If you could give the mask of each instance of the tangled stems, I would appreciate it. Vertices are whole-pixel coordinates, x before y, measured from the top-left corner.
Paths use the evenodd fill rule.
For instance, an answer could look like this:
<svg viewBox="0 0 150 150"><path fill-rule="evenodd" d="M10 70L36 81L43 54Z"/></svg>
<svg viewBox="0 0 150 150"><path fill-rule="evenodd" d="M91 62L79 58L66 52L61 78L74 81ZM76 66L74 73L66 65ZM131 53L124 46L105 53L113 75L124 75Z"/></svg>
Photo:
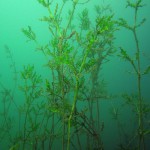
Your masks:
<svg viewBox="0 0 150 150"><path fill-rule="evenodd" d="M81 4L77 1L79 0L72 1L72 8L69 14L68 20L65 26L61 24L62 17L61 13L63 9L64 5L66 1L64 0L60 8L60 11L58 11L58 5L57 3L53 13L49 4L44 0L38 0L48 11L48 17L44 16L40 21L47 21L48 25L52 37L46 46L41 46L37 49L42 51L49 59L46 66L51 70L52 76L52 81L49 81L49 79L46 79L46 92L48 95L48 99L50 102L48 109L49 111L57 113L60 116L61 132L62 149L70 149L72 143L73 148L74 146L71 140L72 128L79 131L78 125L81 131L82 129L80 121L77 125L72 123L75 121L77 123L74 119L75 112L77 108L77 104L78 100L84 100L85 98L83 88L87 82L82 79L87 77L85 76L90 76L92 70L96 70L96 76L94 75L98 80L99 67L102 61L105 57L111 53L114 28L113 29L114 24L112 21L112 16L106 17L100 16L100 12L95 11L98 15L94 23L94 28L89 25L90 23L88 13L85 9L80 16L80 25L81 33L78 32L78 27L76 31L72 28L73 24L73 18L75 15L75 9L77 4ZM36 41L36 37L34 33L30 27L22 31L30 40ZM91 125L91 128L93 128L94 133L86 130L88 133L92 134L92 139L97 140L97 131L95 126ZM89 143L88 143L87 147L98 147L88 139ZM91 98L92 92L88 92L90 93L88 96L92 102L93 99ZM73 89L73 99L68 99L72 94ZM96 82L92 82L93 86L97 86ZM80 143L79 137L77 132L78 143ZM92 87L86 87L90 91ZM100 121L98 121L98 128L100 125ZM69 101L71 103L66 107L66 106ZM68 72L70 77L66 76ZM78 56L80 53L81 59ZM67 118L67 124L65 123ZM93 124L91 121L89 124ZM88 109L93 109L92 107ZM92 110L89 111L93 112ZM99 118L99 112L98 115ZM86 126L83 127L86 128Z"/></svg>

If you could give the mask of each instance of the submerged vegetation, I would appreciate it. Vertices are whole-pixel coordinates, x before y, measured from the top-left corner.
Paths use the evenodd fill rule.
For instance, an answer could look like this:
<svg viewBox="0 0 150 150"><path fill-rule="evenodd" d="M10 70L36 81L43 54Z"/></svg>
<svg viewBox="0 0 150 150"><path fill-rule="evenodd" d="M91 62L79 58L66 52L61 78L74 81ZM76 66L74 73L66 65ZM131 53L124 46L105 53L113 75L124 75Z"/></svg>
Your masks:
<svg viewBox="0 0 150 150"><path fill-rule="evenodd" d="M11 62L11 66L14 76L14 87L10 89L6 87L0 81L1 91L1 100L2 106L0 114L1 123L0 126L1 131L0 136L1 145L7 142L7 149L12 150L24 150L28 149L35 150L59 149L66 150L81 150L85 149L90 150L105 150L105 144L103 140L103 136L105 129L105 123L102 118L102 111L101 102L106 100L113 101L121 98L117 96L113 96L106 90L106 84L102 75L102 67L105 67L105 63L111 60L111 57L117 54L117 48L114 43L115 37L114 35L122 26L133 33L134 40L136 47L134 56L130 56L126 50L120 45L119 57L128 62L133 67L134 73L137 79L137 93L123 93L123 107L121 99L119 108L112 104L111 114L113 118L117 123L117 127L119 135L120 141L116 142L115 149L126 150L147 150L147 140L150 133L149 124L146 117L149 117L150 109L149 103L145 100L142 94L142 77L146 75L150 72L150 65L142 71L141 58L141 52L137 33L137 29L144 25L145 19L138 23L137 18L138 10L143 8L143 0L137 0L134 2L127 0L127 7L134 9L134 23L131 27L126 20L122 18L117 20L114 19L114 14L109 6L103 7L96 5L93 9L93 18L85 7L89 0L82 2L79 0L62 0L58 3L57 1L41 0L37 0L47 12L47 15L40 18L40 21L46 23L50 37L46 44L41 44L31 26L22 29L22 33L27 37L28 41L34 42L36 46L36 50L45 56L46 63L42 65L46 68L44 69L49 73L48 77L43 78L35 69L36 64L24 66L22 71L18 73L13 57L9 48L5 45L5 50ZM129 127L124 126L124 122L121 115L120 109L125 109L126 106L133 111L132 113L134 129L128 130ZM17 101L15 94L21 91L21 101ZM65 9L69 2L70 9ZM77 8L81 8L81 12L77 12ZM18 80L22 80L20 84ZM128 126L131 126L129 121Z"/></svg>
<svg viewBox="0 0 150 150"><path fill-rule="evenodd" d="M127 2L127 6L125 7L129 7L132 8L134 10L133 23L134 21L133 25L129 25L127 21L123 19L124 18L119 19L118 24L128 30L132 32L135 44L134 56L130 56L127 51L124 48L120 47L120 54L119 56L126 61L132 66L134 73L136 77L137 83L137 92L135 93L127 94L123 94L123 98L125 99L125 103L130 106L132 110L135 115L134 117L136 121L136 128L134 132L131 136L129 142L128 140L125 146L121 145L123 144L119 145L123 148L123 147L132 149L145 150L146 148L145 141L146 137L150 134L150 130L149 125L145 122L147 122L147 115L149 116L150 109L150 105L149 104L144 98L142 94L142 82L143 76L147 75L150 71L150 64L147 68L143 68L143 67L141 64L141 54L142 52L139 45L139 40L137 34L137 30L143 25L146 20L145 18L138 22L138 15L139 9L141 9L144 5L142 0L137 0L136 2L132 2L128 0Z"/></svg>

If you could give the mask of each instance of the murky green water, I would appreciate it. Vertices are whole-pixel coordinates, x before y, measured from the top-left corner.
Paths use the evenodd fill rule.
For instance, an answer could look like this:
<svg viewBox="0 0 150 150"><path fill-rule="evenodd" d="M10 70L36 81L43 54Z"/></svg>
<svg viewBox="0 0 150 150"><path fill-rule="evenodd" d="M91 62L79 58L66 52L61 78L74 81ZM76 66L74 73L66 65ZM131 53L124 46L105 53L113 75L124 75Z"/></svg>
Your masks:
<svg viewBox="0 0 150 150"><path fill-rule="evenodd" d="M150 150L150 104L149 102L150 94L150 32L149 1L143 0L114 0L25 0L19 1L1 0L0 3L0 100L0 150L59 150L118 150Z"/></svg>

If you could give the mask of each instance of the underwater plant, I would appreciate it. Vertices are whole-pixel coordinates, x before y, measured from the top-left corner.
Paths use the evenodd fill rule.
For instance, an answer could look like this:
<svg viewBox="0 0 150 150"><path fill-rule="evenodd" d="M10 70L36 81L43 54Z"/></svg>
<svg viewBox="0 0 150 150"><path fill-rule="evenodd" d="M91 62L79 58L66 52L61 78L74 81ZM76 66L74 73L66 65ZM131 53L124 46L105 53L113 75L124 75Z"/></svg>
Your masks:
<svg viewBox="0 0 150 150"><path fill-rule="evenodd" d="M147 137L150 133L150 129L147 123L146 122L146 116L149 116L150 110L150 105L145 101L143 96L142 93L142 78L150 72L150 65L143 69L142 66L141 60L142 54L141 56L142 51L140 48L140 47L137 30L144 24L146 20L145 18L143 19L139 22L138 19L138 11L144 7L143 0L137 0L133 2L129 0L127 0L127 4L126 7L129 7L133 9L134 11L134 15L133 17L134 21L133 25L130 25L125 19L121 18L118 21L118 25L125 28L126 29L131 32L132 32L135 44L135 52L134 56L130 56L127 51L124 48L120 47L120 52L119 57L128 62L132 67L134 71L135 77L136 75L137 87L137 93L131 93L131 95L127 94L123 94L123 98L125 99L127 105L131 107L133 112L134 112L137 124L136 129L136 131L134 131L133 135L131 135L129 142L128 140L126 146L121 145L120 149L132 149L145 150L146 148L146 139ZM132 146L133 144L133 148Z"/></svg>
<svg viewBox="0 0 150 150"><path fill-rule="evenodd" d="M10 110L13 106L16 109L18 109L17 105L14 99L15 91L16 93L17 83L17 77L18 73L16 67L15 61L13 57L13 53L12 55L11 51L7 45L5 45L4 48L4 50L6 54L6 56L10 62L10 66L9 66L11 71L12 71L14 85L13 83L13 89L9 88L8 88L0 81L1 92L0 90L1 97L1 101L2 103L1 105L3 106L1 112L0 117L1 115L2 120L0 121L2 121L1 128L0 126L2 133L1 131L0 139L2 139L7 135L9 135L10 140L11 139L12 117L9 115L10 111Z"/></svg>
<svg viewBox="0 0 150 150"><path fill-rule="evenodd" d="M46 65L51 72L51 79L46 79L45 82L46 88L45 95L47 108L51 113L52 127L53 131L48 131L56 135L55 123L57 119L61 127L60 130L61 132L59 136L62 138L62 149L66 149L68 150L72 147L79 149L83 149L81 143L83 138L87 139L87 144L85 148L90 149L102 149L103 145L102 140L100 135L103 130L103 122L99 120L100 115L99 100L107 97L106 91L104 93L102 78L100 81L99 76L101 67L108 56L114 53L114 48L113 44L114 38L113 34L116 30L115 25L115 21L113 21L113 14L110 14L109 9L105 9L108 13L106 16L100 6L95 6L95 11L96 15L94 23L91 25L89 14L87 9L85 9L78 15L79 21L79 25L75 24L74 18L76 13L76 8L80 4L84 5L89 1L82 3L79 1L72 1L72 8L68 12L68 19L64 24L63 19L63 12L67 1L62 1L62 4L38 0L38 1L48 12L48 16L45 16L39 20L47 23L51 38L46 45L41 45L36 39L36 35L30 26L22 31L28 39L34 41L37 45L37 50L42 52L48 60ZM77 148L73 142L73 141L77 141L78 145ZM81 103L85 108L81 108L79 103ZM97 110L94 110L95 102ZM52 5L56 8L52 9ZM52 140L56 140L55 136ZM96 114L97 118L94 118ZM81 132L83 136L80 136Z"/></svg>
<svg viewBox="0 0 150 150"><path fill-rule="evenodd" d="M43 77L36 69L36 64L24 65L19 77L13 56L8 46L5 46L6 53L9 57L11 68L14 78L14 88L9 88L0 81L0 89L2 108L0 112L0 127L1 131L0 136L0 143L7 141L6 149L13 150L48 150L58 149L67 150L102 150L107 149L105 144L109 144L104 142L104 135L108 125L103 119L103 110L108 108L103 108L102 101L108 100L117 99L115 96L111 96L107 90L106 83L102 70L107 62L111 60L111 56L115 54L116 48L114 43L115 39L115 33L118 28L123 27L132 32L136 46L134 58L126 51L121 44L119 56L129 63L133 67L135 75L137 79L137 93L123 94L124 102L133 112L135 128L128 134L128 128L125 127L123 117L120 110L125 110L125 108L111 104L111 112L119 130L119 141L116 133L113 137L116 141L115 146L119 146L120 150L146 150L146 139L150 132L149 125L146 121L146 116L149 116L150 108L146 102L142 94L142 78L150 72L150 66L144 69L141 66L141 51L136 30L143 25L145 19L138 23L137 11L144 6L142 0L137 0L134 2L127 0L127 7L131 7L134 11L134 25L130 26L126 20L122 18L116 21L110 6L101 6L97 5L92 8L92 15L86 7L92 1L88 0L83 1L81 0L36 0L48 14L38 20L47 25L47 35L44 40L48 40L44 44L38 38L37 34L31 25L21 29L27 40L35 44L36 53L41 53L44 57L41 68L47 76ZM14 94L19 93L19 98ZM113 126L111 121L111 131Z"/></svg>

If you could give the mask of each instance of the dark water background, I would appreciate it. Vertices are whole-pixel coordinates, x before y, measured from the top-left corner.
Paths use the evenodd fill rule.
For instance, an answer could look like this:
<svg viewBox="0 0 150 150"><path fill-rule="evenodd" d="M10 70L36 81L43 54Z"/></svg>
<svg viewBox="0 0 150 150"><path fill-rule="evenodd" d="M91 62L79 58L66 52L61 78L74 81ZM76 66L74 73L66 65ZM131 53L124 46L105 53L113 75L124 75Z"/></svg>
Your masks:
<svg viewBox="0 0 150 150"><path fill-rule="evenodd" d="M34 64L37 72L41 74L43 78L49 77L50 73L43 65L46 62L45 57L38 52L35 52L36 45L31 42L26 42L27 40L21 31L22 28L26 28L29 24L33 28L38 37L38 41L42 44L46 43L50 37L47 31L47 26L45 23L41 23L38 19L47 13L43 7L35 0L1 0L0 3L0 81L4 86L11 90L14 86L14 81L12 80L13 74L10 68L10 61L7 56L4 46L7 45L10 49L17 68L17 72L20 72L23 68L24 65L30 64ZM110 94L119 95L123 93L128 93L137 92L137 84L135 76L133 74L129 74L128 71L133 71L133 70L129 63L128 63L118 58L115 53L114 56L109 57L110 61L103 66L102 71L102 77L106 81L107 85L107 89ZM117 128L115 122L110 114L110 107L119 107L121 103L122 105L123 99L119 98L115 100L103 101L101 105L101 113L103 120L105 124L105 128L103 134L103 140L106 150L116 149L114 148L118 142L119 138L117 135ZM150 17L149 13L150 7L150 1L145 0L142 2L146 4L146 6L140 9L138 17L141 18L146 18L147 20L143 26L139 28L138 33L139 42L142 56L141 63L141 68L143 69L150 64ZM95 4L105 5L109 4L111 7L114 14L115 19L122 17L128 20L132 25L133 21L133 12L131 8L126 8L126 0L92 0L82 8L81 6L77 7L77 12L80 12L83 8L87 7L89 11L91 18L93 17L93 8ZM130 55L133 55L133 49L135 49L135 44L133 40L133 36L130 32L125 29L121 29L115 33L115 45L118 51L118 47L124 47ZM150 74L147 75L142 78L142 94L145 99L145 101L149 103L150 99ZM126 120L125 125L130 132L131 125L130 127L130 116L132 116L132 112L128 111L128 109L123 108L123 110L119 109L123 114L122 121ZM22 104L23 98L19 90L16 90L15 95L15 99L17 104ZM17 117L16 111L12 109L12 115ZM6 146L0 144L0 150L5 150L4 147ZM20 76L18 73L18 84L21 84ZM0 102L0 110L2 108L1 101ZM147 141L147 143L150 139L150 136ZM149 117L147 121L150 121ZM0 125L3 120L1 120Z"/></svg>

